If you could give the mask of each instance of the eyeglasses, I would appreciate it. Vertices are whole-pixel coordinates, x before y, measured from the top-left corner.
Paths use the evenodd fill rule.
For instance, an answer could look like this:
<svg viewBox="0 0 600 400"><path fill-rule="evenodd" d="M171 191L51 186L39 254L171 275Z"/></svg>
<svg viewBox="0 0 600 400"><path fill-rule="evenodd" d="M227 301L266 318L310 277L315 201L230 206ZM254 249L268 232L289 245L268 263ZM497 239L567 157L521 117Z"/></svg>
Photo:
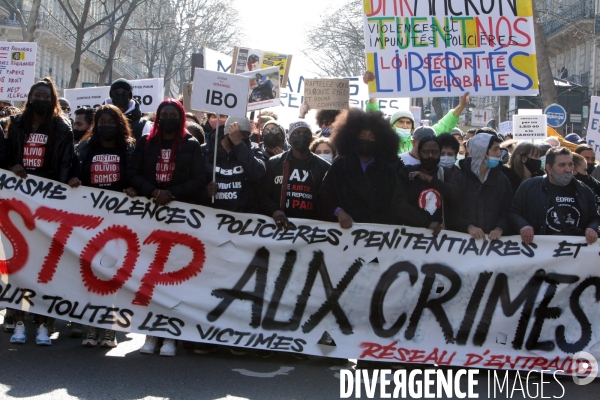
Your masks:
<svg viewBox="0 0 600 400"><path fill-rule="evenodd" d="M270 134L280 134L281 132L279 128L267 128L263 130L263 135Z"/></svg>

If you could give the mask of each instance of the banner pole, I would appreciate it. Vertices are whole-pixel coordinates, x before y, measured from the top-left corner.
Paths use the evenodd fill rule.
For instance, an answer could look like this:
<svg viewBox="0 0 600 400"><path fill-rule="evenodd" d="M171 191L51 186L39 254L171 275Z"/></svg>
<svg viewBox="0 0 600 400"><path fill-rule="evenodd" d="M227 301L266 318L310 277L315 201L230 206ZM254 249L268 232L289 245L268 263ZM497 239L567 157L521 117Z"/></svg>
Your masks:
<svg viewBox="0 0 600 400"><path fill-rule="evenodd" d="M215 141L213 157L213 172L212 181L216 183L216 168L217 160L218 134L220 119L220 114L217 113L216 118L217 116L217 120L216 129L214 141ZM214 204L215 200L215 196L212 196L212 203Z"/></svg>

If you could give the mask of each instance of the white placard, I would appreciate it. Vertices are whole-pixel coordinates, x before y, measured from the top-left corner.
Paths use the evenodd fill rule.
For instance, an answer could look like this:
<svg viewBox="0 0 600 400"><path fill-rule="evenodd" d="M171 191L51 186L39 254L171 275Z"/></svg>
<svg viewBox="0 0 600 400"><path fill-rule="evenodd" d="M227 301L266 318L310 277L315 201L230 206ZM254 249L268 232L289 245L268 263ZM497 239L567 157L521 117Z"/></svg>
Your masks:
<svg viewBox="0 0 600 400"><path fill-rule="evenodd" d="M0 100L13 101L26 101L30 89L34 82L37 44L32 42L0 42Z"/></svg>
<svg viewBox="0 0 600 400"><path fill-rule="evenodd" d="M515 115L513 118L513 138L516 140L532 140L545 139L547 136L547 130L546 115Z"/></svg>
<svg viewBox="0 0 600 400"><path fill-rule="evenodd" d="M163 99L164 85L163 77L150 79L130 80L133 90L133 96L140 104L140 110L143 112L155 112ZM64 94L65 98L69 101L72 110L86 106L96 108L100 106L109 96L110 86L102 86L100 87L94 87L71 89L65 89Z"/></svg>
<svg viewBox="0 0 600 400"><path fill-rule="evenodd" d="M224 115L241 117L245 117L248 99L249 78L245 76L211 71L199 68L195 68L193 86L191 101L191 106L193 110L212 112Z"/></svg>
<svg viewBox="0 0 600 400"><path fill-rule="evenodd" d="M596 154L596 158L600 160L600 97L596 96L592 96L589 109L589 116L586 139L588 144L594 148Z"/></svg>
<svg viewBox="0 0 600 400"><path fill-rule="evenodd" d="M498 129L498 133L504 135L508 133L512 133L513 129L513 122L511 121L500 122Z"/></svg>

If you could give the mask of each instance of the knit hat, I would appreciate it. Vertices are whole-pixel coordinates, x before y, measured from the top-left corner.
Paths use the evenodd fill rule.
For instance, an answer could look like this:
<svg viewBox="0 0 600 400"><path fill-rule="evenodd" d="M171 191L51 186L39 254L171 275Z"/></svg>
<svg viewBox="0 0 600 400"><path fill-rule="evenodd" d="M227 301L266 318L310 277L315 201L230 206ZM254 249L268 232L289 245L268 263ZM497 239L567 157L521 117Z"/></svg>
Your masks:
<svg viewBox="0 0 600 400"><path fill-rule="evenodd" d="M67 107L70 108L70 104L68 100L64 98L59 98L58 100L61 108Z"/></svg>
<svg viewBox="0 0 600 400"><path fill-rule="evenodd" d="M225 124L225 132L227 133L230 125L237 122L239 125L240 131L250 132L251 130L251 125L249 119L240 117L229 116L226 121Z"/></svg>
<svg viewBox="0 0 600 400"><path fill-rule="evenodd" d="M133 90L132 86L129 81L123 78L122 78L115 80L110 87L110 91L118 90L119 89L123 89L128 91L133 92Z"/></svg>
<svg viewBox="0 0 600 400"><path fill-rule="evenodd" d="M393 126L395 122L402 118L407 118L411 120L413 124L413 128L415 124L415 120L413 115L410 111L406 111L402 110L397 112L393 114L390 120L390 124Z"/></svg>
<svg viewBox="0 0 600 400"><path fill-rule="evenodd" d="M262 130L261 135L265 133L264 132L265 128L269 125L274 125L278 127L282 133L282 139L284 139L285 141L286 132L285 128L278 122L275 120L271 120L262 125Z"/></svg>
<svg viewBox="0 0 600 400"><path fill-rule="evenodd" d="M419 140L419 141L429 137L435 137L436 135L435 131L430 127L428 126L419 126L413 133L413 140Z"/></svg>
<svg viewBox="0 0 600 400"><path fill-rule="evenodd" d="M288 139L294 131L301 128L305 128L312 132L310 125L305 122L306 121L300 120L298 121L292 122L289 127L289 131L287 135Z"/></svg>

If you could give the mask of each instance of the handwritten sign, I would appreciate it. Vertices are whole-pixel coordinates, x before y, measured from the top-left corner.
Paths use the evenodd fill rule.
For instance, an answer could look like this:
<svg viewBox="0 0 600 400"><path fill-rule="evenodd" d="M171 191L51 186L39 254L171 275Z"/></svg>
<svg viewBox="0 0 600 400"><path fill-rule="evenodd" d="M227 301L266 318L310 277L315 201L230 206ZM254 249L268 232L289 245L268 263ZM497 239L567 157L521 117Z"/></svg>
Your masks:
<svg viewBox="0 0 600 400"><path fill-rule="evenodd" d="M364 29L367 65L367 69L375 74L376 78L369 86L369 91L378 97L457 96L467 91L474 95L537 95L538 83L532 9L532 0L485 2L436 0L424 1L413 1L364 0Z"/></svg>
<svg viewBox="0 0 600 400"><path fill-rule="evenodd" d="M304 93L305 101L311 109L320 109L339 110L349 108L350 92L350 82L346 79L306 79L304 83Z"/></svg>
<svg viewBox="0 0 600 400"><path fill-rule="evenodd" d="M15 101L26 101L30 89L34 82L37 44L30 42L0 42L0 100Z"/></svg>
<svg viewBox="0 0 600 400"><path fill-rule="evenodd" d="M233 60L231 71L232 73L237 74L263 69L275 66L279 68L280 76L280 80L284 86L286 81L287 82L292 59L292 55L289 55L276 52L254 49L238 47L234 47Z"/></svg>
<svg viewBox="0 0 600 400"><path fill-rule="evenodd" d="M240 75L236 75L196 68L194 74L194 78L191 99L191 106L193 110L212 112L224 115L241 117L245 118L248 98L249 77Z"/></svg>
<svg viewBox="0 0 600 400"><path fill-rule="evenodd" d="M547 130L546 115L515 115L513 118L513 138L516 140L526 140L545 139L547 136Z"/></svg>

